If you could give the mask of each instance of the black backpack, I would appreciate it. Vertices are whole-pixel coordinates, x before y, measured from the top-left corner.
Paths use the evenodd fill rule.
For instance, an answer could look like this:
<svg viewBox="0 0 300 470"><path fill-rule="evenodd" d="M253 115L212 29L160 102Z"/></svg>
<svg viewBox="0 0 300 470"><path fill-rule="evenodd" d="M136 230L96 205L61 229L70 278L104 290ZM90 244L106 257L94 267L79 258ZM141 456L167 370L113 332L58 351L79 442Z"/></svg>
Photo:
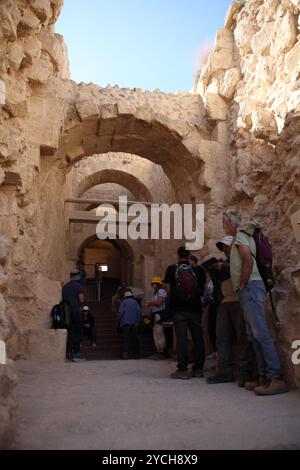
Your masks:
<svg viewBox="0 0 300 470"><path fill-rule="evenodd" d="M65 329L69 330L71 326L72 318L72 314L71 307L69 303L65 301L61 301L61 302L53 307L51 311L52 324L52 328L55 329Z"/></svg>
<svg viewBox="0 0 300 470"><path fill-rule="evenodd" d="M187 264L176 264L175 280L176 290L176 294L180 300L187 302L192 302L196 297L199 292L198 282L194 271L192 267Z"/></svg>

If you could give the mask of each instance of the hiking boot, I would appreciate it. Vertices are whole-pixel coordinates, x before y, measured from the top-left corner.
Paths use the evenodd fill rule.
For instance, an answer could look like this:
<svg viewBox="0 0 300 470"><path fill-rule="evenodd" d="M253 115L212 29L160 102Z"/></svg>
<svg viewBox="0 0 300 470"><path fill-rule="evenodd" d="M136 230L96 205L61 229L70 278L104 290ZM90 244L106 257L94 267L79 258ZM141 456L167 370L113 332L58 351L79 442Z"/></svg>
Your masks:
<svg viewBox="0 0 300 470"><path fill-rule="evenodd" d="M154 353L151 357L150 355L149 359L154 360L161 360L166 359L166 356L163 354L165 353L158 352Z"/></svg>
<svg viewBox="0 0 300 470"><path fill-rule="evenodd" d="M217 374L207 378L206 380L208 384L229 383L234 381L232 376L227 376L219 374Z"/></svg>
<svg viewBox="0 0 300 470"><path fill-rule="evenodd" d="M238 380L238 387L242 388L246 387L246 384L249 383L250 383L251 379L247 378L240 377Z"/></svg>
<svg viewBox="0 0 300 470"><path fill-rule="evenodd" d="M74 353L72 358L72 362L82 362L86 361L86 357L79 352L80 353Z"/></svg>
<svg viewBox="0 0 300 470"><path fill-rule="evenodd" d="M283 393L287 393L289 390L287 384L282 380L273 378L269 384L265 386L259 386L255 388L255 394L261 396L274 395Z"/></svg>
<svg viewBox="0 0 300 470"><path fill-rule="evenodd" d="M189 376L192 378L201 378L205 377L203 375L203 370L199 368L197 369L191 369L189 372Z"/></svg>
<svg viewBox="0 0 300 470"><path fill-rule="evenodd" d="M246 382L245 385L246 390L250 391L254 391L255 389L256 388L260 386L264 387L268 386L269 382L268 378L264 376L260 376L257 380Z"/></svg>
<svg viewBox="0 0 300 470"><path fill-rule="evenodd" d="M175 372L171 373L171 378L176 379L181 379L185 380L190 378L190 376L188 370L181 370L177 369Z"/></svg>

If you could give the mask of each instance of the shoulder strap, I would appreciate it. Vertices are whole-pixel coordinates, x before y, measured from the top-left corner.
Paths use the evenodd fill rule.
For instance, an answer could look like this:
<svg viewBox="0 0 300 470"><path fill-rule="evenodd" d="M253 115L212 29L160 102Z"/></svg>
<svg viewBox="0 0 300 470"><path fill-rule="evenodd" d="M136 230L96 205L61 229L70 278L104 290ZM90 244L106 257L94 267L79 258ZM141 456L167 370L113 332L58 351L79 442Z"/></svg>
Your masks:
<svg viewBox="0 0 300 470"><path fill-rule="evenodd" d="M252 235L247 232L243 230L241 230L239 231L245 234L251 238L255 239L254 238L253 235ZM255 260L256 262L257 260L257 259L255 255L253 254L251 250L250 251L252 256Z"/></svg>

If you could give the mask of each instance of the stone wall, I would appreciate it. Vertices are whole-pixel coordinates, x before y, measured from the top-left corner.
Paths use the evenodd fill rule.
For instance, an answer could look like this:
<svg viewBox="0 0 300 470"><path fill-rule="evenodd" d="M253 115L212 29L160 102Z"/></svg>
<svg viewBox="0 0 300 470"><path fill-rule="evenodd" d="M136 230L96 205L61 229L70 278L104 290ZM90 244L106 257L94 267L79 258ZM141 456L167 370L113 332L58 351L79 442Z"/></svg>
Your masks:
<svg viewBox="0 0 300 470"><path fill-rule="evenodd" d="M259 219L265 227L274 247L278 281L274 294L281 326L277 336L281 340L282 357L291 373L291 342L300 338L299 272L300 244L296 242L289 217L299 209L300 199L299 121L300 104L300 0L274 0L233 1L225 21L225 27L217 32L214 48L202 72L197 89L202 96L206 107L206 116L214 128L213 135L218 144L226 143L228 151L222 162L228 167L227 195L224 205L238 205L243 213L245 222L250 216ZM300 386L300 369L295 367L296 382Z"/></svg>
<svg viewBox="0 0 300 470"><path fill-rule="evenodd" d="M207 190L204 182L200 190L197 188L203 162L198 151L198 140L206 140L209 136L202 102L199 96L188 94L176 95L112 87L102 88L95 85L76 84L69 80L65 46L61 37L54 32L53 25L63 2L42 0L28 1L2 1L0 11L0 34L2 38L0 52L0 80L1 87L0 128L0 201L1 233L11 248L10 256L1 272L0 311L6 333L3 338L9 340L8 351L12 354L18 341L18 329L48 328L49 324L49 311L52 305L59 300L60 284L69 268L68 247L70 232L68 221L68 207L63 200L73 194L71 173L73 168L83 156L89 157L98 152L123 151L130 154L135 148L144 158L144 169L149 182L152 162L162 165L158 184L167 191L177 189L177 197L188 200L200 198Z"/></svg>
<svg viewBox="0 0 300 470"><path fill-rule="evenodd" d="M3 0L0 6L0 210L1 227L0 248L0 337L16 344L20 329L45 329L49 324L49 307L59 299L60 283L69 268L68 247L70 232L68 221L69 208L63 201L74 194L73 173L82 168L98 171L95 156L102 153L103 169L110 170L108 152L121 152L137 155L145 161L137 175L139 183L143 183L155 200L174 197L177 202L204 202L206 206L206 242L202 256L214 250L215 239L222 235L221 212L227 205L239 205L245 220L254 215L262 220L274 245L278 279L275 295L281 326L279 333L283 356L289 365L291 340L300 338L299 304L299 245L295 240L289 218L299 207L299 113L300 109L299 66L299 0L259 0L235 1L230 8L223 28L217 32L216 42L197 84L197 93L171 94L126 89L74 83L69 78L66 50L62 37L56 34L53 26L62 6L62 0ZM163 262L173 254L156 246L154 263L150 253L146 252L147 266L163 275ZM153 165L160 165L159 191L155 190L152 174ZM299 369L295 371L297 385L300 380Z"/></svg>
<svg viewBox="0 0 300 470"><path fill-rule="evenodd" d="M16 394L17 378L15 364L11 361L7 364L0 364L0 449L8 449L12 443L15 429L15 422L17 407Z"/></svg>

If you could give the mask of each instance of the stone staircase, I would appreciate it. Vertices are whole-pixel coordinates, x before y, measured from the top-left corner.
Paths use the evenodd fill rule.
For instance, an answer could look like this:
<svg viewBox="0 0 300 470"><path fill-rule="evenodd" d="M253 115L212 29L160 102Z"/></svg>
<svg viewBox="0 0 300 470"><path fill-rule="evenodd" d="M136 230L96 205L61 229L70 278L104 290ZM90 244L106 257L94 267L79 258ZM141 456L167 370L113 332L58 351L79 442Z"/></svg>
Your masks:
<svg viewBox="0 0 300 470"><path fill-rule="evenodd" d="M91 348L88 339L85 338L80 351L86 356L88 360L117 359L122 358L122 337L116 332L116 318L115 314L111 312L111 299L117 288L118 284L116 280L110 279L104 279L101 288L101 298L100 303L97 299L97 288L95 282L88 282L86 289L86 303L90 308L95 320L97 336L97 348ZM141 357L147 357L155 352L155 348L153 340L152 332L149 328L145 329L140 337L141 353Z"/></svg>

